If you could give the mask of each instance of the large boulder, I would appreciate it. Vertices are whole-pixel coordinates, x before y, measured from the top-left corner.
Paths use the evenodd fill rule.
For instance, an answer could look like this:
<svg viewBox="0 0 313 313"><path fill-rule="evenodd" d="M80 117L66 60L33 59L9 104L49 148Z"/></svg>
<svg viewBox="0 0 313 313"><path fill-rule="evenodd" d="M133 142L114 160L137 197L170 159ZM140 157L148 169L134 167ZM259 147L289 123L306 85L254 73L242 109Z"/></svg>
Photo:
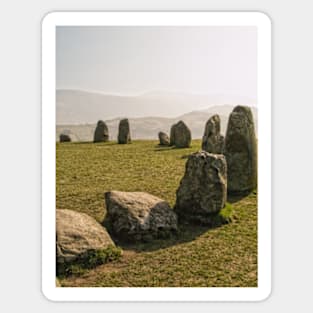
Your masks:
<svg viewBox="0 0 313 313"><path fill-rule="evenodd" d="M71 142L71 139L69 135L65 134L61 133L63 134L60 134L60 138L59 136L60 142Z"/></svg>
<svg viewBox="0 0 313 313"><path fill-rule="evenodd" d="M215 215L225 206L227 195L227 171L226 160L223 155L211 154L204 151L200 151L190 155L187 161L184 176L176 193L176 198L175 211L179 218L202 224L211 224L211 218Z"/></svg>
<svg viewBox="0 0 313 313"><path fill-rule="evenodd" d="M252 112L250 108L245 106L236 106L230 115L226 132L224 153L227 161L228 175L228 193L246 193L256 188L257 184L257 146L254 123Z"/></svg>
<svg viewBox="0 0 313 313"><path fill-rule="evenodd" d="M100 120L99 120L96 127L94 134L94 142L107 142L109 139L109 133L108 128L104 121Z"/></svg>
<svg viewBox="0 0 313 313"><path fill-rule="evenodd" d="M118 143L121 144L127 144L131 142L130 129L129 123L128 119L122 119L119 124L118 139Z"/></svg>
<svg viewBox="0 0 313 313"><path fill-rule="evenodd" d="M221 130L220 123L220 119L219 115L216 114L211 117L207 122L205 126L205 129L204 134L202 140L202 150L215 154L223 154L224 138L220 133L220 128Z"/></svg>
<svg viewBox="0 0 313 313"><path fill-rule="evenodd" d="M169 146L170 144L170 140L167 134L163 132L159 132L158 135L160 143L158 144L165 146Z"/></svg>
<svg viewBox="0 0 313 313"><path fill-rule="evenodd" d="M190 147L191 141L191 132L187 125L182 121L179 121L171 127L170 134L170 145L173 145L178 148L183 148Z"/></svg>
<svg viewBox="0 0 313 313"><path fill-rule="evenodd" d="M123 241L149 241L160 237L164 238L177 231L177 217L175 213L166 201L145 192L131 192L111 191L105 193L105 200L107 212L106 221L109 226L109 230L119 239Z"/></svg>
<svg viewBox="0 0 313 313"><path fill-rule="evenodd" d="M76 261L81 261L87 258L90 252L102 250L115 245L105 228L94 219L86 214L64 209L56 209L56 251L57 265L60 269L66 264L70 264Z"/></svg>

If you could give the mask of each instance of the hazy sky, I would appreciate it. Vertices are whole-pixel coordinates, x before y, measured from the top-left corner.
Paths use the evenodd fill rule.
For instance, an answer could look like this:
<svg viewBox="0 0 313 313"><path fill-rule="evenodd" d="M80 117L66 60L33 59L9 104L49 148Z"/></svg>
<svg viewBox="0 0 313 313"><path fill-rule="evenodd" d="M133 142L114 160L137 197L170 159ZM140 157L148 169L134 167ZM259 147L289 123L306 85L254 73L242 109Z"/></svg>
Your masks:
<svg viewBox="0 0 313 313"><path fill-rule="evenodd" d="M257 31L255 27L141 27L57 27L56 67L57 65L56 83L57 89L78 89L125 95L133 95L155 90L176 91L187 93L216 94L233 94L257 99Z"/></svg>

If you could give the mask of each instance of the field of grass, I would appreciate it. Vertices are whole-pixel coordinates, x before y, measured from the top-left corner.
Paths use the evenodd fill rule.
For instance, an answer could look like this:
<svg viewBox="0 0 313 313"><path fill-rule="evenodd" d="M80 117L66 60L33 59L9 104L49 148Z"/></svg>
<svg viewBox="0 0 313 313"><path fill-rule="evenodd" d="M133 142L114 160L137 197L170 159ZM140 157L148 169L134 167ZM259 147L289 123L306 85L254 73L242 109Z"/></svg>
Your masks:
<svg viewBox="0 0 313 313"><path fill-rule="evenodd" d="M135 287L253 287L257 287L257 194L254 192L244 198L228 198L233 208L233 218L232 223L211 229L204 226L180 225L179 235L166 240L157 240L151 243L120 245L123 249L123 256L118 260L83 271L78 274L60 278L60 284L64 286ZM57 170L56 177L57 182L56 195L57 209L70 209L86 213L102 222L105 216L104 192L111 190L132 191L144 191L157 196L169 202L172 207L175 203L176 191L184 172L187 155L200 149L201 140L193 140L191 148L183 149L163 148L158 146L156 141L135 141L129 145L119 145L114 142L104 143L56 143Z"/></svg>

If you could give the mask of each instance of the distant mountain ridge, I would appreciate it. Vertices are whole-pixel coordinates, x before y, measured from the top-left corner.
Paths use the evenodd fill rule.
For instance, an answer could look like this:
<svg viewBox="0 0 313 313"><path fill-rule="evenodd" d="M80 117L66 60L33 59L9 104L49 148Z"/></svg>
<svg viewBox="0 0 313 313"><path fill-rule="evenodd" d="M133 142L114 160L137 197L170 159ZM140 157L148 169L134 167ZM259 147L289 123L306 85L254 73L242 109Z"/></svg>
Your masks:
<svg viewBox="0 0 313 313"><path fill-rule="evenodd" d="M149 117L129 118L132 139L153 139L158 140L158 131L165 131L168 135L171 127L176 121L183 120L191 130L193 140L196 139L202 138L206 121L214 114L219 114L221 121L221 132L225 134L228 118L234 106L230 105L218 105L216 106L212 106L204 110L196 110L173 118L159 117ZM59 136L62 132L70 135L73 141L93 141L93 136L97 120L95 123L89 124L88 123L79 125L57 125L56 130L57 141L59 140ZM117 140L118 125L121 118L114 118L116 119L105 120L108 127L110 140ZM257 108L251 107L254 117L256 132L256 134L258 125L257 120Z"/></svg>
<svg viewBox="0 0 313 313"><path fill-rule="evenodd" d="M147 92L143 94L135 96L127 96L106 94L79 90L63 90L61 89L56 91L56 125L92 124L96 123L99 119L108 120L125 117L131 118L152 117L175 118L188 112L199 110L217 105L223 105L225 104L233 106L239 104L255 106L256 100L240 96L233 96L218 94L203 95L158 91Z"/></svg>

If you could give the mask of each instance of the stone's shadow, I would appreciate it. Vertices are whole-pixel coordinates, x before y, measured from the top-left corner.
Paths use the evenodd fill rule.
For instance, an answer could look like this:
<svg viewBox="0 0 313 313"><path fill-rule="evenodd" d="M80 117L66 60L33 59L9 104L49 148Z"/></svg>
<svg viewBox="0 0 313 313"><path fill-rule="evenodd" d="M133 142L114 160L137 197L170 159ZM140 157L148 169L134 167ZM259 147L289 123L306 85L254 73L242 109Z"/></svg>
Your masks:
<svg viewBox="0 0 313 313"><path fill-rule="evenodd" d="M177 147L175 146L164 146L156 145L154 151L157 152L164 151L177 150L188 149L192 148L192 146L184 148Z"/></svg>
<svg viewBox="0 0 313 313"><path fill-rule="evenodd" d="M175 147L173 146L168 146L156 145L154 151L157 152L163 151L167 151L175 149Z"/></svg>
<svg viewBox="0 0 313 313"><path fill-rule="evenodd" d="M124 250L131 250L137 252L150 252L166 248L195 240L198 237L210 230L218 227L223 226L223 224L211 226L205 225L200 225L185 223L180 223L178 233L173 233L169 238L163 239L155 239L150 242L127 242L119 240L112 234L110 233L111 236L116 245L120 247Z"/></svg>
<svg viewBox="0 0 313 313"><path fill-rule="evenodd" d="M115 145L118 143L115 141L111 141L112 140L108 141L102 142L84 141L74 141L70 143L72 144L77 145L90 144L88 145L92 144L96 146L106 146Z"/></svg>
<svg viewBox="0 0 313 313"><path fill-rule="evenodd" d="M79 144L79 145L84 144L90 144L95 143L91 140L89 141L73 141L72 143L76 145Z"/></svg>
<svg viewBox="0 0 313 313"><path fill-rule="evenodd" d="M237 193L232 192L228 192L227 195L227 202L231 203L235 203L241 200L249 195L249 194L254 193L256 192L254 191L247 191L243 192Z"/></svg>
<svg viewBox="0 0 313 313"><path fill-rule="evenodd" d="M252 192L245 194L229 195L228 197L226 206L217 214L212 216L209 224L201 224L200 222L192 221L186 217L179 219L178 228L178 232L170 232L166 238L155 238L150 241L128 241L115 235L110 226L110 221L107 216L102 223L106 228L115 244L125 250L129 250L137 252L145 252L154 251L167 248L192 241L209 231L226 225L230 223L236 218L233 207L230 203L234 203L239 201Z"/></svg>

